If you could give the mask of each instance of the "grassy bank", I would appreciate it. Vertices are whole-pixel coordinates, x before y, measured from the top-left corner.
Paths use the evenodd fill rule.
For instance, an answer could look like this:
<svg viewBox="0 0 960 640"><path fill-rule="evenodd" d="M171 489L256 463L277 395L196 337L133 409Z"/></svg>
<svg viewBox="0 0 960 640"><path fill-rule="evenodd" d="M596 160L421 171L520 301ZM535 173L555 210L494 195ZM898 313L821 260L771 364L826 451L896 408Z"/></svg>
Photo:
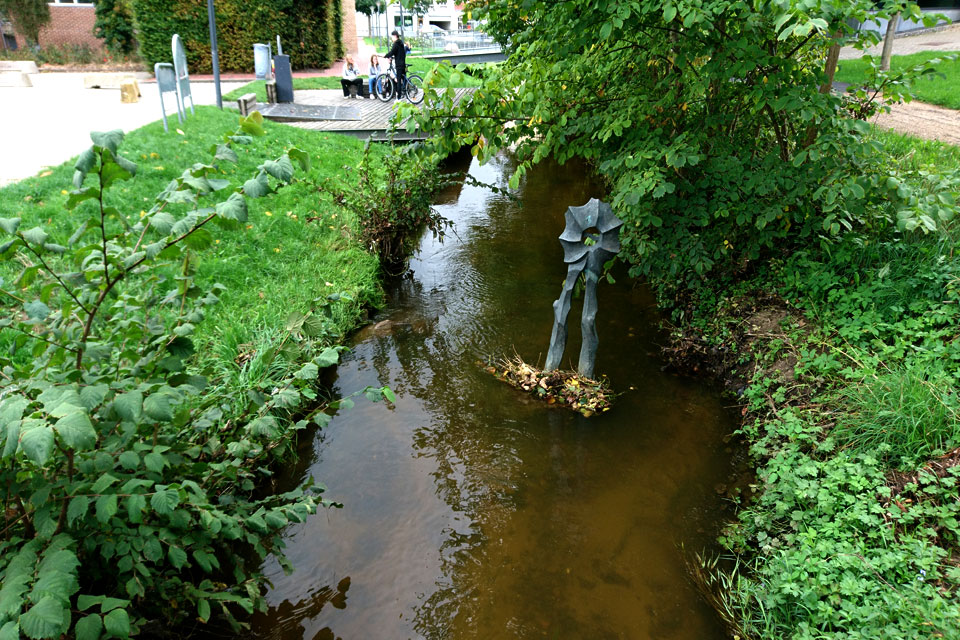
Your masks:
<svg viewBox="0 0 960 640"><path fill-rule="evenodd" d="M381 297L376 258L360 247L358 220L317 188L325 179L347 191L358 187L342 166L378 159L384 148L365 153L359 141L238 116L202 106L180 129L166 133L158 122L129 133L93 134L94 145L77 159L0 190L0 292L3 308L0 324L0 502L6 521L0 536L0 581L3 585L0 637L127 638L158 622L165 628L218 616L231 620L265 607L260 561L271 552L283 563L283 530L331 503L311 480L284 494L270 490L274 470L294 454L297 434L312 424L323 426L330 419L324 410L349 407L352 401L324 402L318 383L320 371L339 362L337 343ZM387 388L361 390L372 400L395 398Z"/></svg>
<svg viewBox="0 0 960 640"><path fill-rule="evenodd" d="M340 76L325 77L293 78L294 90L333 89L341 89ZM257 80L232 91L224 95L224 100L235 100L247 93L256 93L258 102L266 102L266 89L264 80ZM410 57L408 61L408 73L418 73L424 76L435 66L433 62L422 58ZM442 82L440 86L449 87L472 87L479 86L480 82L477 78L461 73L455 78L455 82ZM361 62L361 67L365 68L366 64Z"/></svg>
<svg viewBox="0 0 960 640"><path fill-rule="evenodd" d="M938 73L917 79L912 86L917 100L954 109L960 109L960 59L949 60L943 59L949 55L956 56L956 53L942 52L921 52L912 54L891 57L891 72L901 71L936 58L943 60L936 67ZM864 58L840 61L835 77L836 82L855 84L863 84L870 80L873 72L870 62ZM879 59L874 59L875 64L879 64Z"/></svg>
<svg viewBox="0 0 960 640"><path fill-rule="evenodd" d="M199 327L200 352L220 351L224 335L239 343L259 342L278 332L291 309L307 309L313 299L335 292L349 292L354 302L337 305L332 336L342 336L355 326L365 307L380 302L376 258L360 248L353 238L356 221L351 214L321 197L308 181L343 175L342 166L356 164L362 155L363 143L355 139L266 122L266 135L241 148L239 163L228 170L235 180L246 176L264 157L294 146L308 150L313 160L311 172L268 199L250 200L249 221L244 229L224 232L202 255L198 276L206 282L220 282L228 288L220 304L213 308L210 320ZM132 217L150 208L153 196L191 164L209 158L208 148L236 123L236 114L202 106L180 126L183 136L173 129L166 134L158 121L128 134L121 152L139 164L137 181L113 194L112 204ZM0 189L0 207L7 216L22 217L24 227L45 222L53 234L66 234L73 221L64 209L73 173L73 159L38 176Z"/></svg>
<svg viewBox="0 0 960 640"><path fill-rule="evenodd" d="M741 432L758 467L756 483L741 496L740 518L721 538L731 555L725 569L703 580L711 598L740 638L960 638L960 502L957 491L960 472L960 268L953 220L941 220L937 231L908 233L880 225L831 244L817 245L756 267L750 277L696 292L685 309L692 320L675 333L682 354L717 360L742 400L744 421ZM934 171L957 180L960 175L960 155L957 148L886 133L875 133L905 172Z"/></svg>

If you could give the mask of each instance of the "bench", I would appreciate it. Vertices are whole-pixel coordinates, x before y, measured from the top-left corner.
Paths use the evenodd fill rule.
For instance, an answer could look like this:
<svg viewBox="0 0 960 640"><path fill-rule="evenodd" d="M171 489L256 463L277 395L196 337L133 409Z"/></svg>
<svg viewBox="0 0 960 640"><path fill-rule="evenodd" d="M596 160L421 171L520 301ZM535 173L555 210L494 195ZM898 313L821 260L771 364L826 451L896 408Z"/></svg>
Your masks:
<svg viewBox="0 0 960 640"><path fill-rule="evenodd" d="M363 98L369 98L370 95L368 81L364 79L361 85L357 88L352 86L348 89L351 96L357 96Z"/></svg>

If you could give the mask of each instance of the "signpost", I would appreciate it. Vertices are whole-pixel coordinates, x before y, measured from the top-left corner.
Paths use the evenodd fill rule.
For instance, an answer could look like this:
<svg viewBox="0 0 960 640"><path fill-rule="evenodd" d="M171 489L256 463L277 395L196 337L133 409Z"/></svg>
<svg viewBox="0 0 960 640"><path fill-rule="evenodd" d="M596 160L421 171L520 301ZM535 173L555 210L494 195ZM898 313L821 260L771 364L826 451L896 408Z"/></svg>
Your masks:
<svg viewBox="0 0 960 640"><path fill-rule="evenodd" d="M215 13L214 4L214 0L207 0L208 14L212 59L212 64L214 79L217 106L222 110L222 100L220 82L220 72L219 68Z"/></svg>

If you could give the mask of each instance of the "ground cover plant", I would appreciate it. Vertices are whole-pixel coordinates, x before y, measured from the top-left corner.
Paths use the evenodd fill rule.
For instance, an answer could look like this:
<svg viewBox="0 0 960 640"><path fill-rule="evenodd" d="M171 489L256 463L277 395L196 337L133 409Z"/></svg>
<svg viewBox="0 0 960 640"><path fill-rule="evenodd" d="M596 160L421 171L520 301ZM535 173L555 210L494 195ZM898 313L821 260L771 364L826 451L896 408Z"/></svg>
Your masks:
<svg viewBox="0 0 960 640"><path fill-rule="evenodd" d="M889 74L894 76L918 65L934 60L940 61L936 66L936 73L916 80L912 84L912 90L917 100L954 109L960 109L960 61L955 54L940 52L921 52L907 55L892 56ZM866 57L852 60L839 61L835 81L857 85L872 84L880 74L879 69L879 57Z"/></svg>
<svg viewBox="0 0 960 640"><path fill-rule="evenodd" d="M293 78L293 85L295 90L327 89L341 89L340 78L336 76L326 77ZM257 80L233 90L224 95L224 100L237 100L243 95L253 92L257 95L258 102L267 102L265 81ZM460 73L453 80L437 86L454 88L463 87L474 87L480 84L480 79L465 73ZM425 76L434 66L434 62L411 56L408 60L408 73L418 73ZM457 65L459 69L466 65ZM447 62L443 64L450 66Z"/></svg>
<svg viewBox="0 0 960 640"><path fill-rule="evenodd" d="M94 145L74 162L0 191L3 236L3 353L0 360L0 468L5 524L0 541L0 638L53 638L68 633L78 638L134 636L151 618L170 623L189 618L227 617L262 606L256 558L282 549L281 530L286 523L300 521L324 501L310 485L279 495L262 494L275 462L290 453L292 438L311 421L323 425L328 419L317 399L316 379L321 369L337 362L339 350L330 342L356 318L355 304L315 272L304 274L314 286L282 300L269 287L275 277L296 272L269 268L261 252L246 259L238 248L211 256L231 241L246 245L256 224L268 227L256 240L285 238L285 247L262 247L282 263L284 251L342 284L359 275L361 288L374 289L371 271L347 271L352 246L332 204L324 208L310 177L318 150L337 150L338 138L327 149L315 133L307 152L288 143L306 132L268 126L281 139L263 143L264 124L257 114L237 122L237 116L202 108L182 132L166 133L155 123L125 138L120 131L93 134ZM220 317L225 334L208 327L220 301L231 298L219 275L254 291L227 311L244 317L231 328L229 314ZM267 323L283 319L262 344L236 344L257 313L241 307L260 298ZM260 198L271 205L299 203L285 215L251 207ZM343 248L341 262L311 259L314 252ZM369 398L394 397L388 389L369 389ZM194 357L200 346L228 357ZM353 143L348 141L336 159L342 163ZM287 236L298 225L314 232ZM349 398L329 406L349 407Z"/></svg>
<svg viewBox="0 0 960 640"><path fill-rule="evenodd" d="M797 252L719 290L701 291L687 311L687 329L718 349L730 349L729 366L739 368L747 383L742 390L746 423L742 431L759 465L755 499L745 501L738 521L721 539L736 560L721 571L711 559L712 573L697 571L716 605L735 632L746 638L804 638L955 637L960 631L956 592L960 584L960 501L957 490L960 414L957 395L960 367L958 347L960 260L955 254L954 225L948 223L935 232L851 234L832 246ZM955 175L960 171L960 149L879 132L877 137L888 142L891 163L909 172Z"/></svg>

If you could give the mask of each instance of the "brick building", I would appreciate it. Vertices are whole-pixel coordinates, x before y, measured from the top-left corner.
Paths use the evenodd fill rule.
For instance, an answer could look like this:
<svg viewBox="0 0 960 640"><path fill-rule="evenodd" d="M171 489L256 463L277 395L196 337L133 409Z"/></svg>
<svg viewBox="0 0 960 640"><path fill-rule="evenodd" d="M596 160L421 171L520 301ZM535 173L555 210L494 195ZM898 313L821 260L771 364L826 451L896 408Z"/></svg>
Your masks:
<svg viewBox="0 0 960 640"><path fill-rule="evenodd" d="M82 2L75 0L55 0L49 2L51 21L41 29L39 36L39 46L85 45L96 51L103 48L103 41L94 36L95 11L93 2ZM355 14L355 0L342 0L344 52L349 53L357 51L357 32ZM19 34L14 34L18 48L26 46L25 39Z"/></svg>
<svg viewBox="0 0 960 640"><path fill-rule="evenodd" d="M40 46L86 45L95 51L103 48L103 42L95 37L93 33L95 18L94 4L90 2L77 2L73 0L58 0L48 2L51 16L50 22L41 29L39 36ZM18 48L26 46L26 40L19 34L15 35Z"/></svg>

